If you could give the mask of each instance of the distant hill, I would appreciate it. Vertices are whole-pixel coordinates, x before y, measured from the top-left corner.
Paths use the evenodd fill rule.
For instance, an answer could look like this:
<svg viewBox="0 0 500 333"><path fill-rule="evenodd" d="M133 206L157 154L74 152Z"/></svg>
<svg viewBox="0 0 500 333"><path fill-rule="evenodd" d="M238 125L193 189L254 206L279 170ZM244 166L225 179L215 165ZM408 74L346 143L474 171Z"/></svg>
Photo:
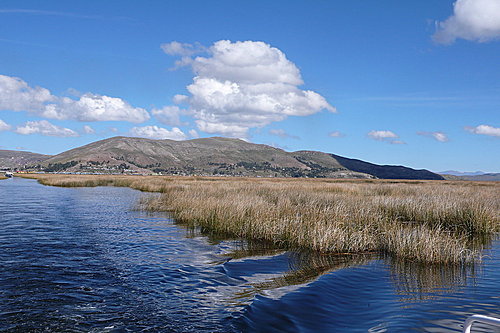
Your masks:
<svg viewBox="0 0 500 333"><path fill-rule="evenodd" d="M443 179L443 177L426 170L416 170L401 166L383 166L316 151L305 151L289 152L266 145L249 143L243 140L217 137L188 140L184 141L164 140L124 137L115 137L96 142L61 153L44 160L42 166L45 171L52 172L111 173L158 173L170 175L198 175L284 177L370 178L409 179Z"/></svg>
<svg viewBox="0 0 500 333"><path fill-rule="evenodd" d="M448 170L446 171L438 172L438 174L444 175L463 176L473 176L482 175L486 173L481 171L469 172L463 172L452 170Z"/></svg>
<svg viewBox="0 0 500 333"><path fill-rule="evenodd" d="M457 176L453 175L443 175L445 179L452 180L456 180L477 181L500 181L500 173L482 173L484 174L476 175Z"/></svg>
<svg viewBox="0 0 500 333"><path fill-rule="evenodd" d="M46 155L38 154L30 152L22 151L0 150L0 169L8 169L23 168L24 166L38 164L51 157L50 155Z"/></svg>
<svg viewBox="0 0 500 333"><path fill-rule="evenodd" d="M283 150L266 145L249 143L243 140L217 137L182 141L166 140L155 140L140 138L118 137L99 141L61 153L46 160L43 165L47 171L98 172L129 172L133 171L143 173L152 172L173 175L214 175L280 177L331 177L368 178L372 176L351 171L341 166L327 154L314 151L314 155L321 155L329 161L324 161L321 167L314 168L290 153Z"/></svg>
<svg viewBox="0 0 500 333"><path fill-rule="evenodd" d="M370 174L378 178L385 179L416 179L439 180L444 180L443 176L434 173L427 170L417 170L402 166L378 165L355 159L351 159L331 154L343 167L353 171Z"/></svg>
<svg viewBox="0 0 500 333"><path fill-rule="evenodd" d="M467 176L463 177L467 179L467 180L480 181L500 181L500 173L485 173L485 174L473 176Z"/></svg>

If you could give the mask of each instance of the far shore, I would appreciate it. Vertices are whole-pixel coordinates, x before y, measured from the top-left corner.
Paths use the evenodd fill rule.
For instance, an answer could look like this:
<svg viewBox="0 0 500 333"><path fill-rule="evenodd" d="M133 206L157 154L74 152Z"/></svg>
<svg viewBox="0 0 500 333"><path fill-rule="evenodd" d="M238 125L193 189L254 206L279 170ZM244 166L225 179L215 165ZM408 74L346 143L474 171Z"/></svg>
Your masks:
<svg viewBox="0 0 500 333"><path fill-rule="evenodd" d="M480 259L481 248L500 231L500 183L454 181L368 180L266 178L132 176L31 174L16 174L20 177L35 179L45 185L69 187L116 186L135 188L142 191L157 192L162 194L140 202L143 210L169 212L178 222L243 238L269 241L284 248L313 250L325 253L354 253L377 252L401 259L421 262L454 264L472 262Z"/></svg>

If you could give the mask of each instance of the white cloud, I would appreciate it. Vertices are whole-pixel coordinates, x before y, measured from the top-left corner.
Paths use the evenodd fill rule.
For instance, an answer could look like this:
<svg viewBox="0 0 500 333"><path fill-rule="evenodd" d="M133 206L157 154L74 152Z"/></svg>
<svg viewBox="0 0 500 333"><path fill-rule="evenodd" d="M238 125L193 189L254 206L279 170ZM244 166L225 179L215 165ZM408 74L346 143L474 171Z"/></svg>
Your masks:
<svg viewBox="0 0 500 333"><path fill-rule="evenodd" d="M186 43L182 43L175 41L171 41L173 42L161 44L161 49L167 54L174 56L190 56L194 54L203 52L205 49L201 44L197 43L193 44Z"/></svg>
<svg viewBox="0 0 500 333"><path fill-rule="evenodd" d="M193 129L192 129L188 132L190 136L190 137L195 138L199 138L199 135L197 131Z"/></svg>
<svg viewBox="0 0 500 333"><path fill-rule="evenodd" d="M431 134L437 141L441 142L445 142L449 141L447 135L441 132L435 132Z"/></svg>
<svg viewBox="0 0 500 333"><path fill-rule="evenodd" d="M417 132L418 135L424 136L431 137L440 142L445 142L449 141L449 140L446 134L442 132Z"/></svg>
<svg viewBox="0 0 500 333"><path fill-rule="evenodd" d="M184 140L187 138L186 134L179 129L180 128L175 127L170 130L161 127L155 126L146 126L142 127L134 127L130 130L130 134L137 137L141 137L153 139L163 139L180 140Z"/></svg>
<svg viewBox="0 0 500 333"><path fill-rule="evenodd" d="M281 129L270 129L269 132L269 134L277 136L282 138L286 138L301 139L297 136L291 135L286 132L285 130Z"/></svg>
<svg viewBox="0 0 500 333"><path fill-rule="evenodd" d="M383 141L384 140L390 139L399 138L399 136L393 132L391 131L386 130L382 130L378 131L373 130L368 133L368 135L369 137L375 140Z"/></svg>
<svg viewBox="0 0 500 333"><path fill-rule="evenodd" d="M454 14L444 21L437 23L437 30L433 37L436 42L444 44L451 44L458 38L465 39L471 41L485 42L500 38L500 0L457 0L454 4Z"/></svg>
<svg viewBox="0 0 500 333"><path fill-rule="evenodd" d="M215 43L207 49L208 57L199 56L191 60L190 64L195 74L192 84L188 85L187 89L191 95L188 99L182 97L182 102L187 102L199 129L208 133L219 133L230 136L239 137L246 137L250 128L259 128L276 121L281 121L290 116L305 116L313 114L325 109L335 113L335 109L322 96L313 91L298 89L299 85L303 84L299 69L292 62L288 60L283 52L263 42L248 41L231 43L231 41L223 40ZM169 50L170 54L186 54L185 50Z"/></svg>
<svg viewBox="0 0 500 333"><path fill-rule="evenodd" d="M197 120L196 123L198 129L207 133L220 133L228 135L242 139L246 137L248 128L244 126L235 124L231 125L220 123L214 120L214 121Z"/></svg>
<svg viewBox="0 0 500 333"><path fill-rule="evenodd" d="M173 98L173 102L176 104L180 104L188 101L189 99L189 97L185 95L180 94L176 94Z"/></svg>
<svg viewBox="0 0 500 333"><path fill-rule="evenodd" d="M77 100L67 97L60 97L52 95L49 90L39 87L32 88L24 81L18 78L0 75L0 110L21 111L27 111L42 117L46 118L63 120L66 119L82 121L126 121L136 123L144 122L150 118L149 114L145 109L132 107L129 103L119 98L117 98L89 93L84 94Z"/></svg>
<svg viewBox="0 0 500 333"><path fill-rule="evenodd" d="M85 125L83 127L83 132L86 134L94 134L95 132L95 131L91 126Z"/></svg>
<svg viewBox="0 0 500 333"><path fill-rule="evenodd" d="M171 43L165 43L160 45L161 49L167 54L173 56L181 56L180 60L175 61L175 66L170 70L174 70L180 67L191 65L193 61L191 57L192 55L205 52L206 48L198 43L193 44L185 43L181 43L176 41L172 41Z"/></svg>
<svg viewBox="0 0 500 333"><path fill-rule="evenodd" d="M368 133L369 137L375 140L380 141L386 142L392 144L407 144L403 141L399 140L396 139L399 139L399 136L393 132L388 130L383 130L375 131L377 130L373 130Z"/></svg>
<svg viewBox="0 0 500 333"><path fill-rule="evenodd" d="M69 137L74 137L79 136L78 133L70 129L61 127L54 125L49 122L45 120L41 120L39 121L29 121L22 127L18 126L15 132L19 134L25 135L34 134L40 134L46 136Z"/></svg>
<svg viewBox="0 0 500 333"><path fill-rule="evenodd" d="M0 132L3 131L11 130L9 129L12 127L1 119L0 120Z"/></svg>
<svg viewBox="0 0 500 333"><path fill-rule="evenodd" d="M44 88L38 87L32 88L24 81L19 78L0 75L0 110L22 111L37 112L44 109L46 103L55 101L56 97L51 95L50 91Z"/></svg>
<svg viewBox="0 0 500 333"><path fill-rule="evenodd" d="M479 134L491 136L500 137L500 128L491 126L489 125L480 125L476 127L465 127L466 130L470 132L475 134Z"/></svg>
<svg viewBox="0 0 500 333"><path fill-rule="evenodd" d="M335 137L336 138L345 136L344 134L339 131L332 131L334 132L330 132L328 135L331 137Z"/></svg>
<svg viewBox="0 0 500 333"><path fill-rule="evenodd" d="M112 97L86 93L77 100L66 97L59 98L57 103L46 105L44 110L39 114L44 117L55 119L69 119L81 121L124 121L136 123L144 122L150 118L149 113L145 110L141 108L135 108L122 99Z"/></svg>
<svg viewBox="0 0 500 333"><path fill-rule="evenodd" d="M182 112L182 110L177 106L166 106L161 109L154 109L153 108L152 113L161 123L172 126L177 126L181 125L180 116Z"/></svg>

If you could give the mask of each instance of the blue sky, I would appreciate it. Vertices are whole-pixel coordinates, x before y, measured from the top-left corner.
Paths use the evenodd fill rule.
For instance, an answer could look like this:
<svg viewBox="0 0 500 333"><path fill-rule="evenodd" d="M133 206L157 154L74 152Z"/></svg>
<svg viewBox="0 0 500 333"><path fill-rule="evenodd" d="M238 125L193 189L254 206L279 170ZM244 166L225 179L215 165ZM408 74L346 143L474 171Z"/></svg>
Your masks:
<svg viewBox="0 0 500 333"><path fill-rule="evenodd" d="M0 6L0 149L18 149L53 154L101 139L118 135L179 139L216 136L240 137L255 143L269 144L288 150L319 150L382 164L395 164L438 171L450 170L500 172L500 0L386 1L360 1L3 1Z"/></svg>

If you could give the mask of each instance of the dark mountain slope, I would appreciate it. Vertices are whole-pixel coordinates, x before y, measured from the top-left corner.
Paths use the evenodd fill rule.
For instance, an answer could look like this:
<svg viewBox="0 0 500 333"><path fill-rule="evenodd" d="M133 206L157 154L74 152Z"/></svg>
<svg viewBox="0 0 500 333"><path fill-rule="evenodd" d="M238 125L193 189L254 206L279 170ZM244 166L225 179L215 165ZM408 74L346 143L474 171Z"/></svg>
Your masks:
<svg viewBox="0 0 500 333"><path fill-rule="evenodd" d="M355 159L347 158L332 154L330 155L337 160L342 166L350 170L363 173L366 173L382 179L411 179L434 180L442 180L445 178L440 175L434 173L427 170L417 170L402 166L378 165Z"/></svg>

